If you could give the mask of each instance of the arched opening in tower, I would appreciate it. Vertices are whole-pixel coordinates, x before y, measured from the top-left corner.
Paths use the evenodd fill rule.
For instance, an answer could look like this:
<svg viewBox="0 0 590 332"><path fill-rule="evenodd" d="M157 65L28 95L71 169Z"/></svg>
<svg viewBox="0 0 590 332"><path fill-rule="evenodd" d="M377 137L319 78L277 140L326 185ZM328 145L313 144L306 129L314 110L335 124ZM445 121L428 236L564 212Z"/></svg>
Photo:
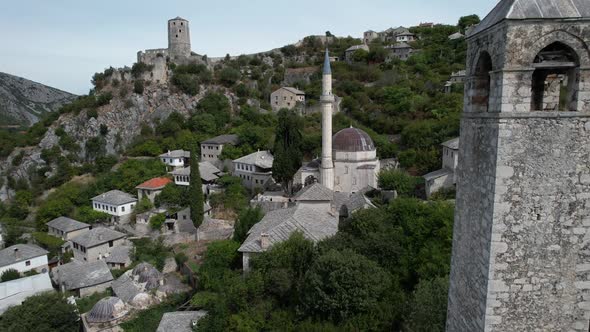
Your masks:
<svg viewBox="0 0 590 332"><path fill-rule="evenodd" d="M490 54L484 51L480 54L474 74L473 91L471 98L471 103L475 112L485 112L489 111L490 99L491 82L492 60Z"/></svg>
<svg viewBox="0 0 590 332"><path fill-rule="evenodd" d="M554 42L543 49L537 54L532 65L535 69L532 76L531 93L531 110L536 111L576 111L577 107L577 96L578 86L579 64L578 56L574 50L568 46L559 42Z"/></svg>

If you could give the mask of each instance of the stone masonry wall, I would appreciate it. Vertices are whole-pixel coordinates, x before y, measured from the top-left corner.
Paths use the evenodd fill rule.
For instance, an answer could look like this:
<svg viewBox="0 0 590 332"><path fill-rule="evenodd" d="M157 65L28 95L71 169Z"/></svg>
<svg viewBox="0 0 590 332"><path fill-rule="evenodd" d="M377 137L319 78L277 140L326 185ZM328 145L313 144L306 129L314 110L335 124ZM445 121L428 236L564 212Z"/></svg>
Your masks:
<svg viewBox="0 0 590 332"><path fill-rule="evenodd" d="M450 278L447 331L483 331L485 316L485 303L487 284L489 251L491 239L494 180L498 127L495 122L485 119L479 119L463 118L461 126L461 141L459 153L458 176L454 231L453 236L452 266Z"/></svg>
<svg viewBox="0 0 590 332"><path fill-rule="evenodd" d="M490 269L487 302L487 331L588 331L590 315L590 245L590 181L590 116L559 117L548 113L545 118L536 113L534 118L521 117L500 119L494 214L490 255Z"/></svg>

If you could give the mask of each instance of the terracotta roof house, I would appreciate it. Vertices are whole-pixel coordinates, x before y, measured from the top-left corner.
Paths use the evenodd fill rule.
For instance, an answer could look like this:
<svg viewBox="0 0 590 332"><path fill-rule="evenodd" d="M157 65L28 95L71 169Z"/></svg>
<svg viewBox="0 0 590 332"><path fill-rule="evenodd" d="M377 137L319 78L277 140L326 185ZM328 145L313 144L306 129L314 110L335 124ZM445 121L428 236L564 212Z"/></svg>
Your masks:
<svg viewBox="0 0 590 332"><path fill-rule="evenodd" d="M172 182L171 178L163 177L157 177L144 182L136 187L138 193L137 195L139 200L146 197L150 200L153 204L156 196L159 195L166 185Z"/></svg>

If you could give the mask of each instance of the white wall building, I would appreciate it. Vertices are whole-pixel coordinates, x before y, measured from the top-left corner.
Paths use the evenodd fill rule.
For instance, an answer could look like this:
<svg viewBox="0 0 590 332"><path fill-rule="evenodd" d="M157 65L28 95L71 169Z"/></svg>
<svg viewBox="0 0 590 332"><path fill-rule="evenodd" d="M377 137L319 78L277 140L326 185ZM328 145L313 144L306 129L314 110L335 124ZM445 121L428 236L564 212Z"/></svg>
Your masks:
<svg viewBox="0 0 590 332"><path fill-rule="evenodd" d="M250 189L260 188L263 189L267 187L272 180L272 167L274 158L270 151L258 151L233 161L233 175L241 178L243 185Z"/></svg>
<svg viewBox="0 0 590 332"><path fill-rule="evenodd" d="M5 270L14 269L21 273L22 273L34 270L40 273L44 273L48 271L48 259L47 257L48 251L36 245L22 244L16 244L0 251L0 276Z"/></svg>
<svg viewBox="0 0 590 332"><path fill-rule="evenodd" d="M118 190L112 190L92 198L92 205L94 210L106 213L112 215L111 222L118 222L124 220L126 216L132 213L134 208L137 203L137 199L131 195Z"/></svg>
<svg viewBox="0 0 590 332"><path fill-rule="evenodd" d="M173 150L163 154L159 155L160 160L166 165L168 170L173 170L177 168L181 168L185 166L190 158L190 151L178 150Z"/></svg>
<svg viewBox="0 0 590 332"><path fill-rule="evenodd" d="M119 246L124 246L126 243L126 234L107 228L99 227L91 230L81 235L71 239L74 256L74 259L78 261L92 261L101 260L109 256L112 251Z"/></svg>
<svg viewBox="0 0 590 332"><path fill-rule="evenodd" d="M425 180L425 189L427 197L429 197L434 193L444 188L453 188L457 181L456 177L456 173L458 162L459 138L455 138L441 144L443 148L442 155L442 169L429 173L423 176Z"/></svg>

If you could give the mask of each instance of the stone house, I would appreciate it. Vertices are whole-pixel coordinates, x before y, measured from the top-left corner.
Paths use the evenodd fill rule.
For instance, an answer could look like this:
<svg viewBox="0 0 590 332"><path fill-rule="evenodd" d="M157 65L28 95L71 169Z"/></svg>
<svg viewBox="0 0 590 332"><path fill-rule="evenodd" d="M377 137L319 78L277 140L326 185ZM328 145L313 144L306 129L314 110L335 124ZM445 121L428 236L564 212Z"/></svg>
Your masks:
<svg viewBox="0 0 590 332"><path fill-rule="evenodd" d="M229 145L235 146L239 143L239 139L237 135L232 134L228 135L222 135L211 138L201 142L201 162L209 162L221 170L223 167L223 163L219 158L223 150L224 146Z"/></svg>
<svg viewBox="0 0 590 332"><path fill-rule="evenodd" d="M272 110L276 112L284 108L289 109L293 109L298 106L303 106L305 103L305 94L304 92L292 87L282 87L277 90L271 93L270 102Z"/></svg>
<svg viewBox="0 0 590 332"><path fill-rule="evenodd" d="M89 262L80 262L75 260L71 262L57 267L51 271L54 281L62 292L72 292L79 298L106 291L111 285L114 279L108 267L106 262L102 260Z"/></svg>
<svg viewBox="0 0 590 332"><path fill-rule="evenodd" d="M190 159L190 151L178 150L172 150L174 151L169 151L163 154L159 155L160 160L165 164L168 170L174 170L178 168L183 168L189 163Z"/></svg>
<svg viewBox="0 0 590 332"><path fill-rule="evenodd" d="M34 270L40 273L46 273L48 270L48 259L47 257L48 251L36 245L24 244L17 244L0 250L0 276L5 270L14 269L21 273L23 273Z"/></svg>
<svg viewBox="0 0 590 332"><path fill-rule="evenodd" d="M206 195L210 194L208 188L215 183L218 178L220 177L222 172L219 169L209 162L199 162L199 171L203 187L203 193ZM169 172L172 176L176 185L183 186L190 186L190 167L186 167Z"/></svg>
<svg viewBox="0 0 590 332"><path fill-rule="evenodd" d="M90 229L91 225L84 223L78 221L67 217L62 216L54 219L47 223L48 230L48 234L56 237L60 238L65 241L68 241L77 236L82 234Z"/></svg>
<svg viewBox="0 0 590 332"><path fill-rule="evenodd" d="M389 54L387 60L390 61L393 59L399 59L404 61L408 59L414 52L414 50L412 46L404 42L403 42L393 45L385 47L386 50L389 50Z"/></svg>
<svg viewBox="0 0 590 332"><path fill-rule="evenodd" d="M363 43L368 45L369 44L374 40L379 39L379 34L376 32L372 30L368 30L363 33Z"/></svg>
<svg viewBox="0 0 590 332"><path fill-rule="evenodd" d="M365 45L366 44L362 44L360 45L356 45L352 46L345 50L345 58L346 62L351 63L353 62L353 57L355 52L359 50L363 50L367 52L369 52L369 46Z"/></svg>
<svg viewBox="0 0 590 332"><path fill-rule="evenodd" d="M90 262L103 259L109 256L112 251L118 246L122 246L126 244L126 234L107 228L99 227L90 230L83 234L72 239L71 239L74 255L74 259L80 261L86 261Z"/></svg>
<svg viewBox="0 0 590 332"><path fill-rule="evenodd" d="M118 190L113 190L94 197L91 199L93 208L96 211L104 212L111 215L111 221L114 222L124 221L132 213L137 201L137 199L131 195Z"/></svg>
<svg viewBox="0 0 590 332"><path fill-rule="evenodd" d="M105 260L107 264L110 269L121 269L127 267L131 264L132 260L131 259L131 255L133 248L132 246L117 246L112 249L109 255Z"/></svg>
<svg viewBox="0 0 590 332"><path fill-rule="evenodd" d="M316 183L301 190L294 198L297 203L294 207L276 210L267 213L260 222L256 223L248 232L248 236L238 250L243 256L243 265L244 271L249 271L250 258L255 255L266 251L275 244L286 241L294 232L301 232L306 239L317 242L333 235L338 231L338 217L332 205L334 195L333 191L318 183Z"/></svg>
<svg viewBox="0 0 590 332"><path fill-rule="evenodd" d="M416 40L416 35L408 31L406 32L400 33L396 35L395 36L395 41L398 43L412 42Z"/></svg>
<svg viewBox="0 0 590 332"><path fill-rule="evenodd" d="M273 155L268 151L258 151L233 161L233 175L241 178L244 186L251 190L256 188L265 189L272 181L272 167L274 159Z"/></svg>
<svg viewBox="0 0 590 332"><path fill-rule="evenodd" d="M146 197L147 197L151 203L154 203L156 195L159 195L164 188L167 184L172 182L172 180L168 178L164 177L157 177L159 178L154 178L144 182L136 187L138 194L138 201Z"/></svg>
<svg viewBox="0 0 590 332"><path fill-rule="evenodd" d="M442 146L442 167L441 169L427 174L422 177L425 179L425 188L427 197L430 197L434 193L444 188L453 188L457 182L456 175L458 165L459 145L459 138L455 138L441 144Z"/></svg>

